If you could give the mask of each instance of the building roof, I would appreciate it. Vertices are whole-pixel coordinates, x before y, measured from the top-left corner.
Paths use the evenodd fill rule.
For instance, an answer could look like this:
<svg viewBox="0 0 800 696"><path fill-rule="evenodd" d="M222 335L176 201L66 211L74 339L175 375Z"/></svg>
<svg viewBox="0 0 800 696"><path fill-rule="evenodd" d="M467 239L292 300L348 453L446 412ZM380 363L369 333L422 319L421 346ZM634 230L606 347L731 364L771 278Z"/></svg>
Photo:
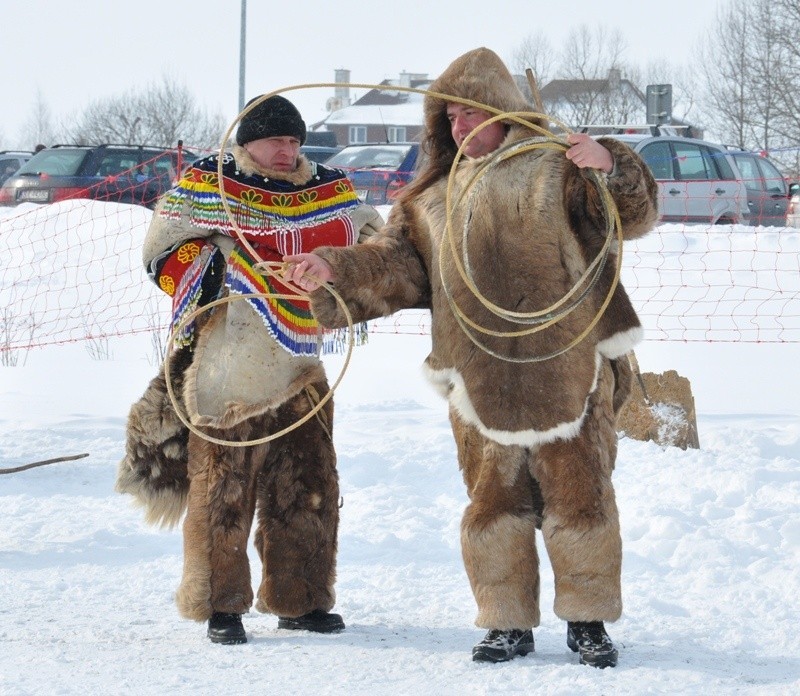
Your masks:
<svg viewBox="0 0 800 696"><path fill-rule="evenodd" d="M328 126L340 124L345 125L359 125L382 124L397 126L420 126L423 122L423 116L422 99L400 104L375 105L363 105L359 103L340 109L329 114L325 121Z"/></svg>
<svg viewBox="0 0 800 696"><path fill-rule="evenodd" d="M423 94L389 89L371 89L349 106L332 111L323 121L327 126L340 125L379 125L384 124L388 126L420 126L423 122ZM431 84L431 79L411 79L407 86L424 89ZM387 79L379 84L398 87L400 81Z"/></svg>
<svg viewBox="0 0 800 696"><path fill-rule="evenodd" d="M362 97L355 101L353 105L383 105L400 104L416 100L421 101L423 95L412 92L408 92L401 90L371 89L365 93ZM428 78L424 79L409 80L407 86L412 88L425 89L433 82ZM393 86L400 86L400 81L393 79L386 79L381 82L380 85Z"/></svg>
<svg viewBox="0 0 800 696"><path fill-rule="evenodd" d="M569 100L582 95L624 89L632 91L644 102L646 97L632 82L623 78L615 80L605 79L576 80L558 79L548 82L540 91L542 99L551 102L562 100Z"/></svg>

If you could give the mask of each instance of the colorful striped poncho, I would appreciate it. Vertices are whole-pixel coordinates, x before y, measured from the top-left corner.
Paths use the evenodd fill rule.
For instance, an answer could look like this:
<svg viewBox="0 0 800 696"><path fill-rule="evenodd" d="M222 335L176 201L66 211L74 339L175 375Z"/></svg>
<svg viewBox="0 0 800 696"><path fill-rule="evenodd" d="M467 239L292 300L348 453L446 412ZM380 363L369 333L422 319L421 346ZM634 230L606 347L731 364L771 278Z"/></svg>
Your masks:
<svg viewBox="0 0 800 696"><path fill-rule="evenodd" d="M342 171L311 162L311 180L300 185L258 174L246 174L239 169L233 156L227 153L223 159L223 190L234 221L260 258L254 258L243 245L237 244L227 260L224 282L230 294L294 294L279 281L258 271L254 266L260 261L280 261L284 255L311 251L320 246L344 246L354 244L358 236L349 214L360 203L350 182ZM197 228L237 238L237 232L222 203L218 169L219 156L215 155L194 163L177 185L165 196L158 214L167 219L182 220ZM305 300L260 298L245 299L262 320L270 333L284 349L299 356L340 351L343 339L341 332L323 332L313 317ZM213 244L195 239L179 245L161 271L158 280L162 289L173 297L173 329L198 306L204 276L212 267L213 255L221 253ZM175 339L184 344L192 340L193 326L188 324Z"/></svg>

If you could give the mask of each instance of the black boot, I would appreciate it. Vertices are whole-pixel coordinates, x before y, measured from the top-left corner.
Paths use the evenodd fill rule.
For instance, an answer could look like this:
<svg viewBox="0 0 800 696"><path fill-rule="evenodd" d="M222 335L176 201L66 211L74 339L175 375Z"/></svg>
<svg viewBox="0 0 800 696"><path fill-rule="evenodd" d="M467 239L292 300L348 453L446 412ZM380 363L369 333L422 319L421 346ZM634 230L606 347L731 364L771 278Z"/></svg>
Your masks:
<svg viewBox="0 0 800 696"><path fill-rule="evenodd" d="M599 668L612 667L617 666L618 651L606 632L602 620L593 622L568 622L567 645L574 652L578 652L580 656L580 663Z"/></svg>
<svg viewBox="0 0 800 696"><path fill-rule="evenodd" d="M500 662L507 661L518 655L526 655L534 651L534 641L531 630L513 629L508 630L490 629L482 641L473 648L472 655L473 661L488 662Z"/></svg>
<svg viewBox="0 0 800 696"><path fill-rule="evenodd" d="M282 629L299 630L305 630L320 633L331 633L341 631L345 629L345 625L340 614L330 613L320 609L316 609L308 613L298 617L279 617L278 624L278 628Z"/></svg>
<svg viewBox="0 0 800 696"><path fill-rule="evenodd" d="M219 612L214 612L209 620L207 635L210 640L215 643L230 645L233 644L242 644L247 642L246 634L242 623L240 614Z"/></svg>

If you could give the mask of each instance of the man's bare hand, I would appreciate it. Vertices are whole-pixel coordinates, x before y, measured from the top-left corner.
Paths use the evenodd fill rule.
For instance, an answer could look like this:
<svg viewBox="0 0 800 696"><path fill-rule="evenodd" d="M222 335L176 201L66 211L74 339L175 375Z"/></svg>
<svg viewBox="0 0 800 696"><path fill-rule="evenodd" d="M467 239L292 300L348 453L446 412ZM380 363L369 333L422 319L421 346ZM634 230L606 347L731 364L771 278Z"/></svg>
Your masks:
<svg viewBox="0 0 800 696"><path fill-rule="evenodd" d="M594 168L610 174L613 169L613 158L609 150L585 133L572 133L567 136L567 141L571 146L566 152L566 157L580 168Z"/></svg>
<svg viewBox="0 0 800 696"><path fill-rule="evenodd" d="M282 257L286 267L283 273L283 279L293 283L307 292L315 290L325 283L334 280L334 274L330 265L321 257L311 253L302 253L304 254L289 255Z"/></svg>

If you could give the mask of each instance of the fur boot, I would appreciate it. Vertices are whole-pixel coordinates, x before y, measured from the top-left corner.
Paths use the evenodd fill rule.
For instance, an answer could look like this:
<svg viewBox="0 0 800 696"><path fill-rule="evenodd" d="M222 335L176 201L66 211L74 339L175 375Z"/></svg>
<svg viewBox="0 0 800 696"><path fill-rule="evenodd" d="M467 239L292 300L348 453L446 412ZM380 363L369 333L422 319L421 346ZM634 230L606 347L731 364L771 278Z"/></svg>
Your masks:
<svg viewBox="0 0 800 696"><path fill-rule="evenodd" d="M215 612L243 614L249 611L253 601L247 546L254 513L256 482L271 443L245 447L222 446L208 441L192 433L189 439L189 472L190 484L187 515L184 524L184 571L176 599L180 613L185 617L204 622ZM214 430L208 434L219 439L242 441L263 437L268 431L270 416L258 416L225 431Z"/></svg>
<svg viewBox="0 0 800 696"><path fill-rule="evenodd" d="M333 421L333 403L330 399L321 411L301 426L275 441L260 474L258 485L258 524L255 543L263 565L262 579L257 595L256 610L284 617L298 617L316 609L329 611L335 603L334 589L339 511L339 489L335 454L331 437ZM303 417L328 391L327 381L312 384L278 410L273 430L281 429Z"/></svg>

